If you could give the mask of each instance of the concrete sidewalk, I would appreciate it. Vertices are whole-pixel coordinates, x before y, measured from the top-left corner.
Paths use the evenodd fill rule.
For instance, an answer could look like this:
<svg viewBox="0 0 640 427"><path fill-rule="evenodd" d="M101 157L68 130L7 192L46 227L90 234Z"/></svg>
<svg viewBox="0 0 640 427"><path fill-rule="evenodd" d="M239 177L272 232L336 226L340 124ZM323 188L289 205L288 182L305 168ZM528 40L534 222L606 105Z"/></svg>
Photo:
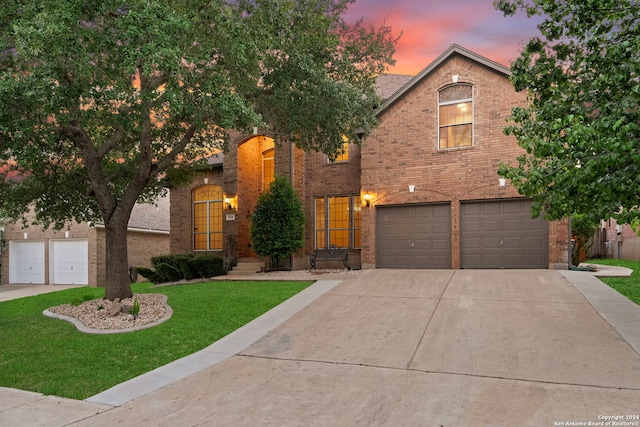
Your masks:
<svg viewBox="0 0 640 427"><path fill-rule="evenodd" d="M538 270L519 271L439 270L432 271L368 270L349 278L337 286L332 282L300 304L307 308L284 310L292 317L277 327L256 326L254 334L224 353L223 361L205 368L219 356L211 350L200 359L165 368L166 381L144 388L151 381L131 380L129 388L113 389L83 403L0 388L0 425L71 425L94 426L121 424L143 426L252 425L391 425L420 426L511 425L552 426L570 422L598 423L606 415L638 415L640 398L640 308L585 272ZM238 350L259 336L254 344ZM193 374L180 379L183 371ZM139 387L138 393L126 394Z"/></svg>

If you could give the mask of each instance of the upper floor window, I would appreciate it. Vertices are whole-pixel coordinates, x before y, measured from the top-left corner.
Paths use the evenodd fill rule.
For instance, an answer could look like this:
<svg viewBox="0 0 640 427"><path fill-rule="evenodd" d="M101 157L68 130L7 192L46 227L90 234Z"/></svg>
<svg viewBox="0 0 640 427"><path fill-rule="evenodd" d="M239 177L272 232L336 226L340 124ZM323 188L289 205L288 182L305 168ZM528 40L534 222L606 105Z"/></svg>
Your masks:
<svg viewBox="0 0 640 427"><path fill-rule="evenodd" d="M263 172L262 176L263 180L262 185L263 191L269 188L270 184L274 179L275 166L274 161L274 154L275 150L273 148L266 151L262 154L263 166Z"/></svg>
<svg viewBox="0 0 640 427"><path fill-rule="evenodd" d="M340 148L333 157L328 156L329 163L336 163L347 162L349 159L349 147L350 143L348 138L343 135L342 138L343 142Z"/></svg>
<svg viewBox="0 0 640 427"><path fill-rule="evenodd" d="M473 89L471 85L461 84L456 84L445 88L439 91L439 149L443 149L473 146Z"/></svg>
<svg viewBox="0 0 640 427"><path fill-rule="evenodd" d="M342 146L341 150L338 154L333 161L335 163L343 162L347 162L349 159L349 142L345 141Z"/></svg>

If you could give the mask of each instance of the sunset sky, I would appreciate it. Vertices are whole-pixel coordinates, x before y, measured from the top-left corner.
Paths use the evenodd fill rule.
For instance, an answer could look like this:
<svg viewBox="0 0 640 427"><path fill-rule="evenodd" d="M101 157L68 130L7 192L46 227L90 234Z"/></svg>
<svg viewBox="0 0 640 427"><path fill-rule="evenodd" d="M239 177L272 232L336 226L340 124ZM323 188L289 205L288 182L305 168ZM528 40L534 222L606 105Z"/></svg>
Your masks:
<svg viewBox="0 0 640 427"><path fill-rule="evenodd" d="M521 13L513 17L505 18L502 13L494 9L492 0L357 0L350 7L345 17L348 23L363 17L366 24L380 25L384 21L391 26L395 35L402 33L395 56L396 66L389 73L416 75L454 43L508 67L511 61L517 58L524 42L533 36L539 34L536 25L539 20L530 19Z"/></svg>

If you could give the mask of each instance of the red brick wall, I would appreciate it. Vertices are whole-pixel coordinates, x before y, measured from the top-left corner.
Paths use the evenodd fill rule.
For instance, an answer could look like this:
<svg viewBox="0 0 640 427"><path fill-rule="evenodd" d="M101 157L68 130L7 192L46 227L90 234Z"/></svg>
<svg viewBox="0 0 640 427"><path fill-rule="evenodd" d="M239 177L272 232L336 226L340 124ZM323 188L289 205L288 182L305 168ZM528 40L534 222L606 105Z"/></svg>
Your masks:
<svg viewBox="0 0 640 427"><path fill-rule="evenodd" d="M499 187L497 169L500 162L514 161L522 152L512 137L505 136L502 131L513 107L526 101L523 94L515 92L511 84L503 74L460 56L454 54L379 116L380 126L362 145L362 191L372 195L373 205L436 202L450 202L452 217L452 268L460 268L459 243L460 202L466 200L493 199L521 197L513 186ZM454 74L459 75L459 83L472 84L474 89L474 147L438 151L438 91L451 83ZM362 260L364 268L375 267L375 213L373 207L363 214L363 241ZM550 265L566 262L566 227L551 225L550 230L549 249ZM415 193L409 193L409 185L415 185Z"/></svg>

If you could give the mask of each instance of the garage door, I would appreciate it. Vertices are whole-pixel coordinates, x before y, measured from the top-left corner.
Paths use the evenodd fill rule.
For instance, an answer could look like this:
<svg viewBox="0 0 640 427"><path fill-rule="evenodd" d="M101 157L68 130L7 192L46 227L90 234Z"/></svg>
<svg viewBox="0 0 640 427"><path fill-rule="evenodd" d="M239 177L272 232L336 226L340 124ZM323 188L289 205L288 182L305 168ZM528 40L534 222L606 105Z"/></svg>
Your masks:
<svg viewBox="0 0 640 427"><path fill-rule="evenodd" d="M50 243L50 280L52 284L88 284L88 240L52 240Z"/></svg>
<svg viewBox="0 0 640 427"><path fill-rule="evenodd" d="M9 246L9 279L11 283L45 284L45 244L41 241L10 241Z"/></svg>
<svg viewBox="0 0 640 427"><path fill-rule="evenodd" d="M527 200L516 200L514 201L492 201L465 203L461 204L461 268L548 268L548 222L541 218L532 219L530 215L531 201Z"/></svg>
<svg viewBox="0 0 640 427"><path fill-rule="evenodd" d="M451 268L451 213L449 204L420 205L376 207L376 268L420 269Z"/></svg>

